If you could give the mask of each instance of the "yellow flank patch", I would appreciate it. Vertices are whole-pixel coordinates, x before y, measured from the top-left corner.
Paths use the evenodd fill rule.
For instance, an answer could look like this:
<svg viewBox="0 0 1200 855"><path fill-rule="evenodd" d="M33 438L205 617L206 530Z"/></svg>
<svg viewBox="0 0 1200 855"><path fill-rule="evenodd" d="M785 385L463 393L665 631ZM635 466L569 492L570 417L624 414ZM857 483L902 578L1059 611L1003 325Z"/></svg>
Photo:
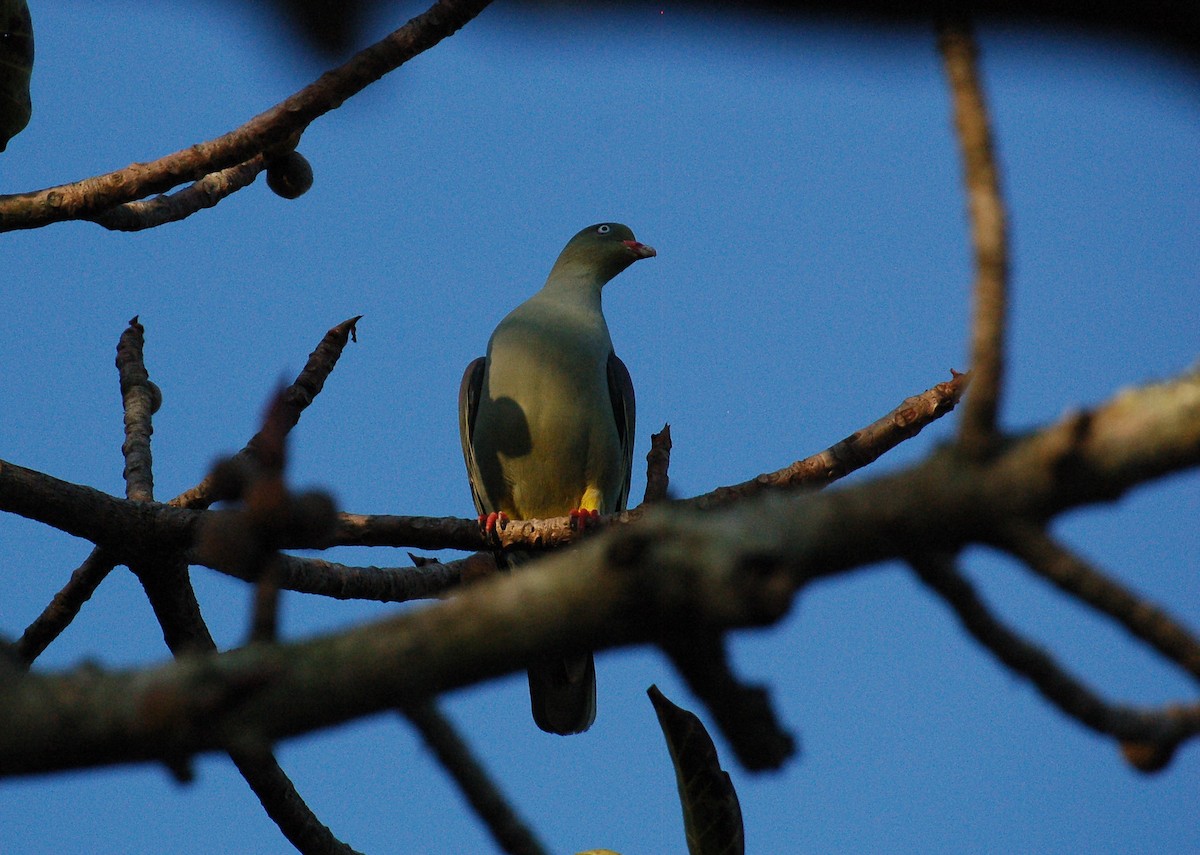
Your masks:
<svg viewBox="0 0 1200 855"><path fill-rule="evenodd" d="M601 511L602 495L598 489L593 486L589 486L586 490L581 500L580 508L591 511L593 510L597 511Z"/></svg>

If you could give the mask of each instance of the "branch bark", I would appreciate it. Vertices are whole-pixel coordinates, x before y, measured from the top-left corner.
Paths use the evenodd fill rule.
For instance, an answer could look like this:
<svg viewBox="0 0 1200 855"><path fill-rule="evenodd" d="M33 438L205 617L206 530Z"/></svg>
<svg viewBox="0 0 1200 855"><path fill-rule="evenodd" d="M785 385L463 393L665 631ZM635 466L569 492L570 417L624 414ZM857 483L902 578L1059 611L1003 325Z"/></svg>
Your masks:
<svg viewBox="0 0 1200 855"><path fill-rule="evenodd" d="M529 565L523 572L486 578L445 602L336 635L290 645L255 645L219 655L185 656L178 664L140 672L31 675L0 693L0 719L15 724L0 734L0 775L180 756L235 745L249 733L265 743L416 701L523 667L535 657L581 646L596 650L681 637L701 625L714 631L773 623L786 613L796 590L815 579L886 559L933 551L954 552L971 541L995 542L1005 521L1044 519L1071 506L1108 499L1168 471L1200 464L1200 373L1176 380L1130 392L1089 413L1072 417L1012 444L985 465L968 461L952 447L903 472L838 491L798 495L770 494L710 513L665 504L647 510L637 525L615 527ZM1180 707L1166 714L1123 708L1104 722L1105 731L1134 744L1171 745L1200 733L1200 707Z"/></svg>
<svg viewBox="0 0 1200 855"><path fill-rule="evenodd" d="M456 32L489 5L487 0L441 0L382 40L360 52L345 64L322 75L318 80L233 131L147 163L137 163L111 173L29 193L0 196L0 231L35 228L61 221L96 218L109 209L201 179L210 174L235 167L294 143L312 121L332 110L392 70Z"/></svg>
<svg viewBox="0 0 1200 855"><path fill-rule="evenodd" d="M977 62L977 48L969 25L964 18L939 22L938 40L951 90L955 122L961 150L975 265L974 304L971 347L971 371L975 378L974 390L967 400L960 424L959 440L966 454L979 458L993 451L1001 438L997 426L1005 363L1004 342L1007 316L1008 256L1005 206L1001 195L988 114Z"/></svg>

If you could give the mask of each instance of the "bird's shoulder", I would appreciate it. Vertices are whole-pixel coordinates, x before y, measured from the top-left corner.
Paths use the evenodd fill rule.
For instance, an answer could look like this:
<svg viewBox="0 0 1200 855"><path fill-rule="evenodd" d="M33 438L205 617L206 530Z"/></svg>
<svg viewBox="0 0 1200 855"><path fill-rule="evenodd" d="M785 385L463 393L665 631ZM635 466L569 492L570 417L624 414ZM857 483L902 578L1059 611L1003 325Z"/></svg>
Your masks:
<svg viewBox="0 0 1200 855"><path fill-rule="evenodd" d="M493 338L513 336L542 338L546 337L559 338L564 337L593 340L599 343L610 342L608 330L599 301L579 299L543 291L534 295L511 311L496 328Z"/></svg>

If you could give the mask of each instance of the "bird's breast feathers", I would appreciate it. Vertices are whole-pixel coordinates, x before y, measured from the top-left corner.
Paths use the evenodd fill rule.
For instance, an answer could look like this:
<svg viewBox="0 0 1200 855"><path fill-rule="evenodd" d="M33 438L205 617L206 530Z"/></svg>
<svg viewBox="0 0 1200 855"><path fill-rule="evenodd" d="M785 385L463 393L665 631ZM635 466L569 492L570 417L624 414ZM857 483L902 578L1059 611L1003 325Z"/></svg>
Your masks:
<svg viewBox="0 0 1200 855"><path fill-rule="evenodd" d="M507 510L520 518L560 516L581 505L589 489L601 497L601 511L612 511L623 480L621 447L608 388L606 368L611 342L602 315L598 321L582 312L524 311L519 307L498 327L491 342L484 398L487 403L479 418L505 420L485 430L483 435L510 439L491 451L496 454L514 507ZM518 434L523 441L510 441ZM490 450L478 448L485 456Z"/></svg>

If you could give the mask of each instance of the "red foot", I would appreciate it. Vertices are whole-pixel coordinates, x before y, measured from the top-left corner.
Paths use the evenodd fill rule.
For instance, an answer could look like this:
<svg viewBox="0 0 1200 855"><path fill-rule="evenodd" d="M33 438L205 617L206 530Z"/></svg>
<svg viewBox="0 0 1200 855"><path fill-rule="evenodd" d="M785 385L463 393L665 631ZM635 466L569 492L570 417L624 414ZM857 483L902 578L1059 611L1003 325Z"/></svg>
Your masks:
<svg viewBox="0 0 1200 855"><path fill-rule="evenodd" d="M480 526L487 535L494 535L498 526L501 531L506 527L509 520L508 516L502 512L493 512L486 515L479 515L478 520Z"/></svg>
<svg viewBox="0 0 1200 855"><path fill-rule="evenodd" d="M590 527L594 527L600 515L598 510L589 510L581 508L574 509L569 512L572 528L577 531L582 532L586 531Z"/></svg>

